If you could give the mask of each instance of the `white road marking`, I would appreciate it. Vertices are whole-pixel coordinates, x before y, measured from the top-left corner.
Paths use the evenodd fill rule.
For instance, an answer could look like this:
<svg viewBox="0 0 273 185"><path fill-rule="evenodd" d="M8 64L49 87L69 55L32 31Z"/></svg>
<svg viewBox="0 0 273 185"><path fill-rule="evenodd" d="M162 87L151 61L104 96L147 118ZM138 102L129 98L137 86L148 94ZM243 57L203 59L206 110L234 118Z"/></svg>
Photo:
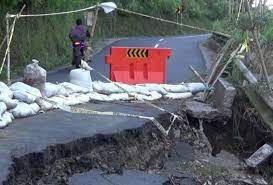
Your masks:
<svg viewBox="0 0 273 185"><path fill-rule="evenodd" d="M178 37L180 36L176 37L172 37L175 38L188 38L201 37L209 36L212 34L204 34L202 35L198 35L186 36L182 36Z"/></svg>
<svg viewBox="0 0 273 185"><path fill-rule="evenodd" d="M157 44L153 47L155 48L158 48L159 44Z"/></svg>
<svg viewBox="0 0 273 185"><path fill-rule="evenodd" d="M162 38L158 41L161 42L165 39Z"/></svg>

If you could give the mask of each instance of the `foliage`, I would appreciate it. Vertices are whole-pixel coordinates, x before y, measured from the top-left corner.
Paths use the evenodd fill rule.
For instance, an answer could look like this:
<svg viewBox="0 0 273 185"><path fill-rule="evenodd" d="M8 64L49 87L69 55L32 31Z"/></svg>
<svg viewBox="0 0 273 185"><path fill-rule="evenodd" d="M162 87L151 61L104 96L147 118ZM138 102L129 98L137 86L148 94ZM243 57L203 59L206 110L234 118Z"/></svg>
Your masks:
<svg viewBox="0 0 273 185"><path fill-rule="evenodd" d="M11 57L13 78L21 72L24 67L32 58L36 58L41 61L42 66L49 70L57 66L70 63L71 53L71 47L67 34L77 17L84 17L84 13L76 13L76 14L37 18L20 19L17 23L11 48L12 53ZM106 38L115 37L170 35L190 33L196 33L196 31L144 18L137 16L131 16L128 14L115 13L106 15L101 11L99 14L98 24L96 28L95 38L92 39L92 45L96 41ZM98 0L66 0L2 0L0 3L0 40L4 38L6 30L5 25L5 16L7 12L12 13L18 13L23 4L27 4L24 14L54 12L72 10L89 6L94 5L100 1ZM209 28L212 27L210 19L216 19L218 22L213 25L214 29L219 29L224 26L219 19L223 16L222 10L226 8L225 3L221 3L221 0L217 0L215 5L209 0L183 0L183 5L187 8L183 14L183 23ZM172 20L176 20L176 16L175 11L177 6L181 4L181 0L133 0L128 3L128 0L115 0L119 7L146 14ZM3 55L3 49L0 52L0 59ZM2 74L1 78L6 75Z"/></svg>

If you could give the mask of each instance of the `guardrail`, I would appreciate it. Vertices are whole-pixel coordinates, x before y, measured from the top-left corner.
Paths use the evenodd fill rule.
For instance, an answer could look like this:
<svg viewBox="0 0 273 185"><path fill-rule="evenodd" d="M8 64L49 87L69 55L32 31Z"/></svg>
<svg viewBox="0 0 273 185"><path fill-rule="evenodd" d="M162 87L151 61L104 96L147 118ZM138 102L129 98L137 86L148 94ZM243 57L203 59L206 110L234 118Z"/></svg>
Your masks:
<svg viewBox="0 0 273 185"><path fill-rule="evenodd" d="M234 64L235 62L235 68L234 66L233 72L237 72L234 70L238 70L240 72L238 84L245 93L252 105L253 105L260 115L265 124L273 131L273 97L270 96L263 93L260 93L256 87L259 86L258 81L255 77L251 72L244 64L240 59L235 59Z"/></svg>
<svg viewBox="0 0 273 185"><path fill-rule="evenodd" d="M212 39L213 39L222 46L224 46L226 43L231 37L231 35L226 34L218 32L213 32L212 35Z"/></svg>

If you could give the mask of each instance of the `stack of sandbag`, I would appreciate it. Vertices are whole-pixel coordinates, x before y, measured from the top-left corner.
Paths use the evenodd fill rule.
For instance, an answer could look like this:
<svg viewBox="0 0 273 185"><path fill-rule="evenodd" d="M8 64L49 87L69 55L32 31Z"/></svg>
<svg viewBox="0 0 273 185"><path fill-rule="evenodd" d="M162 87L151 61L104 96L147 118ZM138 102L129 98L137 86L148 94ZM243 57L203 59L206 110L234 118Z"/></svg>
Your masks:
<svg viewBox="0 0 273 185"><path fill-rule="evenodd" d="M151 84L133 85L129 85L115 82L111 83L106 83L98 81L92 83L94 92L101 94L103 94L109 96L113 94L123 96L126 92L129 96L129 100L131 96L139 100L145 100L150 101L162 98L162 97L170 99L179 99L188 98L192 96L193 94L204 91L206 87L205 86L204 84L200 83L189 83L173 85L167 84ZM95 97L99 95L94 93ZM98 99L102 99L104 98L100 98Z"/></svg>
<svg viewBox="0 0 273 185"><path fill-rule="evenodd" d="M45 86L46 81L46 77L47 73L46 70L39 66L39 61L35 59L32 60L33 63L26 66L25 70L24 71L24 83L28 84L29 85L38 89L43 95Z"/></svg>
<svg viewBox="0 0 273 185"><path fill-rule="evenodd" d="M36 114L40 111L40 107L39 106L36 102L38 99L42 97L41 92L36 88L30 86L24 83L20 82L16 82L10 86L10 90L14 93L13 94L14 99L18 100L17 106L13 109L12 108L11 112L15 118L19 118L31 116Z"/></svg>
<svg viewBox="0 0 273 185"><path fill-rule="evenodd" d="M153 101L161 98L180 99L191 97L194 94L205 90L205 85L201 83L188 83L175 85L163 84L152 84L130 85L115 82L111 83L104 83L99 81L91 82L87 74L87 72L82 84L81 78L76 78L78 71L73 72L71 76L75 80L74 83L63 82L59 84L45 83L43 89L43 96L39 89L26 84L22 82L17 82L8 87L4 83L0 82L0 128L4 127L10 123L15 118L19 118L31 116L43 111L47 111L65 105L75 105L88 102L93 100L100 101L111 101L134 100L138 100ZM77 82L80 85L76 85Z"/></svg>
<svg viewBox="0 0 273 185"><path fill-rule="evenodd" d="M12 91L9 89L7 85L2 82L0 82L0 128L6 127L6 126L13 121L11 120L15 118L13 116L9 111L9 110L14 108L17 106L17 102L16 101L12 99L13 95Z"/></svg>

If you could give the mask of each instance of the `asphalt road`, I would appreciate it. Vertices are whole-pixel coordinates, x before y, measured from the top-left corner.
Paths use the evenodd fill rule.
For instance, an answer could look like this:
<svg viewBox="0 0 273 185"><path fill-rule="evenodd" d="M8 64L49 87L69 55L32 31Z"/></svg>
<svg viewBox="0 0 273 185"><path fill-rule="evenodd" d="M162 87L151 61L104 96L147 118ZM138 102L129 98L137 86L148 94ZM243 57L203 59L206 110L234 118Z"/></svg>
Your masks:
<svg viewBox="0 0 273 185"><path fill-rule="evenodd" d="M134 128L142 126L146 121L144 120L132 119L121 117L109 117L78 115L71 114L56 110L28 118L15 120L10 126L0 132L0 183L5 179L9 172L9 168L12 164L11 154L19 157L29 153L41 151L50 145L65 143L84 137L90 137L99 133L103 134L116 133L126 129ZM104 58L109 52L110 46L121 46L168 47L172 48L172 55L167 64L167 83L174 83L189 80L194 77L188 67L189 63L201 72L206 72L205 64L198 46L200 42L205 41L210 35L198 35L196 36L170 37L162 38L141 38L125 39L115 42L92 57L93 62L92 66L97 70L108 76L109 70L108 66L104 62ZM145 105L134 105L127 103L104 103L98 104L90 103L83 106L94 110L109 111L117 111L156 117L161 113L157 110ZM53 82L58 82L69 81L69 69L67 68L48 74L48 81ZM161 102L162 106L172 111L177 110L178 105L174 103L168 104ZM98 76L92 74L93 80L101 80Z"/></svg>
<svg viewBox="0 0 273 185"><path fill-rule="evenodd" d="M210 34L205 35L197 35L187 36L167 37L145 38L134 38L124 39L117 41L106 47L101 51L92 57L92 67L106 76L109 77L109 65L105 65L105 56L109 55L111 46L145 47L172 48L172 53L171 57L167 61L167 67L166 78L167 82L172 84L177 83L188 81L197 81L193 74L189 69L188 66L191 65L197 70L202 73L206 71L206 66L204 62L203 57L199 48L199 43L203 42L209 38ZM62 69L52 74L48 75L48 81L53 82L58 82L69 81L69 74L70 68L65 68L67 69ZM103 78L96 74L91 72L92 79L95 80L105 81Z"/></svg>

